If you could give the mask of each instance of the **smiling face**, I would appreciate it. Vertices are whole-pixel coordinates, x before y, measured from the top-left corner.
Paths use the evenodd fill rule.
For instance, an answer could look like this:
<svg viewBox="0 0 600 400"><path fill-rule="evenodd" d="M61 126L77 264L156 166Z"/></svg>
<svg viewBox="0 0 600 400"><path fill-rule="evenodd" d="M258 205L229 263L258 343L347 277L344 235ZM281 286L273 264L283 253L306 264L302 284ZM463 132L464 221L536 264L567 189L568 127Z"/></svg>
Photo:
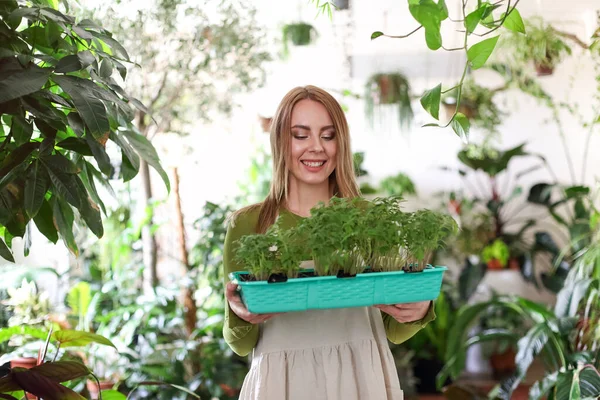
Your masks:
<svg viewBox="0 0 600 400"><path fill-rule="evenodd" d="M337 142L335 129L331 117L324 105L319 102L308 99L304 99L296 103L292 111L291 120L290 158L287 163L290 173L290 183L296 187L300 184L309 185L328 185L330 176L336 168L337 156Z"/></svg>

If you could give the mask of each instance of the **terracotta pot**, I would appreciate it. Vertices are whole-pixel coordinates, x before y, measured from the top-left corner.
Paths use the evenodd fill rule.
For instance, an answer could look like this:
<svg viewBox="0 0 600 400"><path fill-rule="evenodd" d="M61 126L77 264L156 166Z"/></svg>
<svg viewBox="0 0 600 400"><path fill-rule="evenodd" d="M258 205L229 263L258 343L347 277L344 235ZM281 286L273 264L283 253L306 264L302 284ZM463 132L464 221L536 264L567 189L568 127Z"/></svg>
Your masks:
<svg viewBox="0 0 600 400"><path fill-rule="evenodd" d="M12 359L10 362L10 367L13 368L17 367L29 369L35 367L37 364L37 358L35 357L20 357L18 358ZM28 393L26 393L26 398L29 399L34 400L38 398L38 397L32 394Z"/></svg>
<svg viewBox="0 0 600 400"><path fill-rule="evenodd" d="M487 262L488 271L489 270L503 270L506 268L504 267L503 267L498 259L493 259Z"/></svg>
<svg viewBox="0 0 600 400"><path fill-rule="evenodd" d="M12 368L19 367L29 369L35 367L37 364L37 358L33 357L20 357L18 358L12 359L10 362L10 367Z"/></svg>
<svg viewBox="0 0 600 400"><path fill-rule="evenodd" d="M98 398L98 385L96 381L90 380L88 380L86 384L87 388L90 393L91 396L94 400ZM112 388L115 386L116 382L112 381L104 381L100 380L99 385L100 391L113 389Z"/></svg>
<svg viewBox="0 0 600 400"><path fill-rule="evenodd" d="M514 258L510 258L508 264L508 268L514 270L520 270L521 267L520 266L518 259Z"/></svg>
<svg viewBox="0 0 600 400"><path fill-rule="evenodd" d="M387 104L391 101L389 101L390 91L390 80L389 76L385 75L381 75L378 84L380 92L380 103L383 104Z"/></svg>
<svg viewBox="0 0 600 400"><path fill-rule="evenodd" d="M536 70L537 76L545 76L552 75L554 70L554 68L552 67L548 67L543 65L535 64L535 68Z"/></svg>
<svg viewBox="0 0 600 400"><path fill-rule="evenodd" d="M493 354L490 358L490 363L492 367L494 379L502 379L513 374L516 369L515 359L516 355L515 351L511 347L502 353L497 353Z"/></svg>

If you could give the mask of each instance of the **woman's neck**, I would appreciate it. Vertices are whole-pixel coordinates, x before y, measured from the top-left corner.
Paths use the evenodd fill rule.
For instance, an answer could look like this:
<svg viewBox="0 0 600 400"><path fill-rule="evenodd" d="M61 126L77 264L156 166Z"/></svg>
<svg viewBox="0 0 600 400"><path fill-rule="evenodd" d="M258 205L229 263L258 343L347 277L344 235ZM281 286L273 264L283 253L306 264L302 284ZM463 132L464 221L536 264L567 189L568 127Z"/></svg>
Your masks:
<svg viewBox="0 0 600 400"><path fill-rule="evenodd" d="M298 215L307 217L310 216L310 210L320 202L327 204L332 196L332 192L333 190L328 181L318 185L311 185L300 182L294 179L290 179L288 197L286 203L288 210Z"/></svg>

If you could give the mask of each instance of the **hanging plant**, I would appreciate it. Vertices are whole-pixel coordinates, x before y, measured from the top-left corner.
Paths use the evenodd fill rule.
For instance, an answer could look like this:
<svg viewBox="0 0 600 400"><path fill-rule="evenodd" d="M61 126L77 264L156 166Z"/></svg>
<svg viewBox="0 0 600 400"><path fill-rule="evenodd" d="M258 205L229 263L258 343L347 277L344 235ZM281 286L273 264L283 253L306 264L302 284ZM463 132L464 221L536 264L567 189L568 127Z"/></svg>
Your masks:
<svg viewBox="0 0 600 400"><path fill-rule="evenodd" d="M501 122L501 118L506 114L497 107L493 100L494 95L499 91L504 89L504 87L497 89L489 89L477 84L472 80L464 81L462 90L460 103L458 111L464 114L470 120L472 124L481 128L490 133L497 133L497 127ZM447 115L453 115L456 108L456 91L451 91L442 100L443 107L445 108Z"/></svg>
<svg viewBox="0 0 600 400"><path fill-rule="evenodd" d="M348 0L333 0L333 2L332 2L334 6L337 10L348 10L350 7L350 1Z"/></svg>
<svg viewBox="0 0 600 400"><path fill-rule="evenodd" d="M387 105L397 105L398 116L400 125L405 128L409 126L412 121L414 115L411 104L410 91L410 86L406 76L400 73L382 74L376 74L370 77L366 84L365 103L365 112L369 121L373 126L374 115L376 106Z"/></svg>
<svg viewBox="0 0 600 400"><path fill-rule="evenodd" d="M563 39L564 35L559 32L539 18L528 20L526 26L526 35L514 32L509 33L504 40L503 46L509 49L508 53L515 63L520 64L524 64L533 63L538 76L542 76L551 75L556 67L567 55L571 55L572 51L570 46Z"/></svg>
<svg viewBox="0 0 600 400"><path fill-rule="evenodd" d="M298 46L304 46L310 44L317 34L316 29L312 25L305 23L301 22L297 23L288 24L283 27L282 33L283 37L282 37L284 48L284 55L286 58L289 52L288 42L291 41L293 45Z"/></svg>

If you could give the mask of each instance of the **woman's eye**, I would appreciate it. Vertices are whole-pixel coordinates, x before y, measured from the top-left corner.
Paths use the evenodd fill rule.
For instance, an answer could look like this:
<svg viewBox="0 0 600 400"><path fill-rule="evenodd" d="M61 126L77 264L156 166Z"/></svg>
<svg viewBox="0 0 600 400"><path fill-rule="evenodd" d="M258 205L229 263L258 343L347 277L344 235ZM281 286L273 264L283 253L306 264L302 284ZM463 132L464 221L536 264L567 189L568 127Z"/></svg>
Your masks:
<svg viewBox="0 0 600 400"><path fill-rule="evenodd" d="M294 135L294 138L297 139L302 140L307 138L309 136L301 135Z"/></svg>
<svg viewBox="0 0 600 400"><path fill-rule="evenodd" d="M335 135L329 135L325 136L322 136L322 139L327 141L331 141L331 140L335 139Z"/></svg>

